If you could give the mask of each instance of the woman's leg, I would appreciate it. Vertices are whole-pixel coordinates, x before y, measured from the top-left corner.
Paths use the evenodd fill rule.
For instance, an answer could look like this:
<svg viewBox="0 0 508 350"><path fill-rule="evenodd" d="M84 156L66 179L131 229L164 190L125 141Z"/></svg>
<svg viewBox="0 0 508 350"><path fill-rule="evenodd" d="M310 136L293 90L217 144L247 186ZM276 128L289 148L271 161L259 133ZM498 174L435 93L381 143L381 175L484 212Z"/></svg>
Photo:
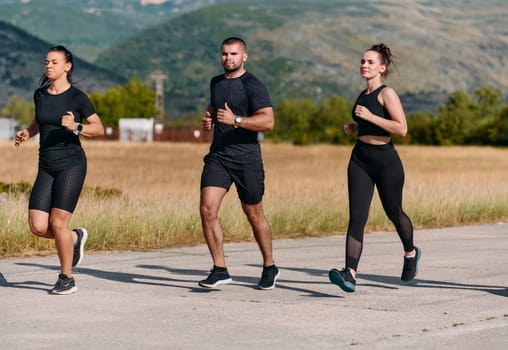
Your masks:
<svg viewBox="0 0 508 350"><path fill-rule="evenodd" d="M402 197L404 181L404 170L400 159L394 148L392 152L387 152L385 161L387 166L379 173L379 177L376 184L384 210L388 217L393 223L404 247L405 255L414 253L413 236L413 226L411 221L402 208Z"/></svg>
<svg viewBox="0 0 508 350"><path fill-rule="evenodd" d="M349 163L348 170L348 185L349 207L349 221L346 240L346 268L352 269L355 275L363 248L364 230L367 221L374 188L374 182L365 169L358 162L353 154Z"/></svg>
<svg viewBox="0 0 508 350"><path fill-rule="evenodd" d="M74 242L76 238L76 232L70 230L69 225L73 212L76 206L83 186L86 173L86 163L84 163L62 171L55 176L53 187L53 202L49 220L51 232L53 233L55 239L55 243L61 266L61 273L71 278L71 274L74 248Z"/></svg>
<svg viewBox="0 0 508 350"><path fill-rule="evenodd" d="M61 273L68 277L72 277L72 264L74 248L74 238L76 234L69 229L69 223L73 213L57 208L52 208L50 216L50 226L55 238L55 244L61 267Z"/></svg>
<svg viewBox="0 0 508 350"><path fill-rule="evenodd" d="M54 180L53 176L44 170L40 168L31 192L29 202L29 211L28 220L30 229L32 233L40 237L50 239L54 239L54 236L50 228L49 221L49 217L52 205L53 184Z"/></svg>
<svg viewBox="0 0 508 350"><path fill-rule="evenodd" d="M329 278L331 282L347 292L354 292L356 283L356 272L363 248L364 228L367 221L374 188L374 181L369 174L366 165L359 160L358 156L363 153L361 149L357 144L353 150L348 167L348 185L349 207L349 221L346 239L346 262L344 270L331 269L329 272Z"/></svg>
<svg viewBox="0 0 508 350"><path fill-rule="evenodd" d="M412 280L416 277L418 270L418 264L421 257L421 249L414 246L413 239L413 227L410 218L404 212L402 208L402 195L404 180L404 173L403 166L397 153L394 149L391 155L387 160L387 166L381 175L377 185L381 200L386 213L395 226L404 248L404 263L401 278L404 281L408 282Z"/></svg>

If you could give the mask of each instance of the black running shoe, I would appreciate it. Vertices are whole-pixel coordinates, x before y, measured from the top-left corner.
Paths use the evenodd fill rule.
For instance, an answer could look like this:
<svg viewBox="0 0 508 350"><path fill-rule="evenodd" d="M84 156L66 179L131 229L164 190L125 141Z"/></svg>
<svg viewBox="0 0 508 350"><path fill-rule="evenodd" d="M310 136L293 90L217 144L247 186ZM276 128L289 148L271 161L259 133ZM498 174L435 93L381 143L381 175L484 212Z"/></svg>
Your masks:
<svg viewBox="0 0 508 350"><path fill-rule="evenodd" d="M57 281L55 285L51 291L51 294L64 295L75 293L77 289L74 278L70 278L68 277L64 274L59 274L58 280Z"/></svg>
<svg viewBox="0 0 508 350"><path fill-rule="evenodd" d="M351 293L355 291L356 280L352 275L351 271L347 268L340 271L334 268L329 271L329 280L334 284L340 287L343 291Z"/></svg>
<svg viewBox="0 0 508 350"><path fill-rule="evenodd" d="M227 268L219 267L214 266L209 275L206 279L199 281L199 285L206 288L214 288L220 285L232 283L232 279L229 274Z"/></svg>
<svg viewBox="0 0 508 350"><path fill-rule="evenodd" d="M416 247L415 246L416 253L414 257L404 257L404 263L403 270L401 276L401 280L407 282L411 281L412 280L416 277L418 270L418 263L420 259L422 252L420 248Z"/></svg>
<svg viewBox="0 0 508 350"><path fill-rule="evenodd" d="M267 266L263 267L263 270L261 278L257 286L255 287L258 289L265 290L269 290L274 288L276 283L276 281L280 275L280 272L276 265L270 265L272 266Z"/></svg>
<svg viewBox="0 0 508 350"><path fill-rule="evenodd" d="M79 228L81 229L75 229L72 231L76 231L77 237L75 244L74 242L74 249L72 266L74 267L79 265L81 262L84 256L84 249L88 236L87 230L83 228Z"/></svg>

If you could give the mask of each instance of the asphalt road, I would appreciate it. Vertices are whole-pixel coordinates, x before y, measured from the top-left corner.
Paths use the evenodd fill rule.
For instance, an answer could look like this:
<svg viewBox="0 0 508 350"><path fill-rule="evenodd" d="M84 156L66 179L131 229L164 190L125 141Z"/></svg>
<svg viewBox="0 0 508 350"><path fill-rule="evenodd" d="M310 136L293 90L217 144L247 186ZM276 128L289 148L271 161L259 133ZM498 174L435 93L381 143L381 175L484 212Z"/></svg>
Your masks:
<svg viewBox="0 0 508 350"><path fill-rule="evenodd" d="M79 292L68 296L55 296L48 293L57 278L59 268L56 256L0 260L0 349L307 349L508 349L508 223L415 231L415 242L423 251L418 277L413 283L405 284L400 281L402 265L402 246L395 233L373 233L367 235L359 270L357 292L348 295L328 282L327 271L333 267L342 268L344 261L344 236L274 241L274 252L281 274L277 287L269 291L254 290L261 273L261 259L256 243L226 244L227 263L234 282L215 291L201 288L196 283L208 274L211 262L206 246L145 252L128 252L86 255L82 265L74 270Z"/></svg>

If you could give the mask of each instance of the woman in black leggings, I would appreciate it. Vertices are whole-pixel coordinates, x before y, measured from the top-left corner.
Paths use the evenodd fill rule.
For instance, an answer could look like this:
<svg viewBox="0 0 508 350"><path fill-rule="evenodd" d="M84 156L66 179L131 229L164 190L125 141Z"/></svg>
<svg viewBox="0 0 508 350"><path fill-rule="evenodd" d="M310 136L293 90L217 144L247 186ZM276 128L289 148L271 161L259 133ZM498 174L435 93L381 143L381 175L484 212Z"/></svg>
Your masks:
<svg viewBox="0 0 508 350"><path fill-rule="evenodd" d="M346 261L345 268L341 270L333 269L329 272L329 280L347 292L354 292L356 284L356 273L363 247L364 231L375 186L378 191L385 213L394 224L404 248L404 263L401 279L406 282L415 278L421 250L413 245L413 229L411 221L402 208L402 192L404 181L404 172L402 164L391 140L390 134L405 136L407 132L406 117L400 100L395 90L383 84L382 79L388 76L393 57L389 48L383 44L373 46L364 53L361 61L360 72L368 87L360 93L353 108L354 123L344 125L345 132L349 135L357 132L358 139L353 149L348 168L348 185L350 218L346 240Z"/></svg>
<svg viewBox="0 0 508 350"><path fill-rule="evenodd" d="M16 134L15 145L18 146L27 139L39 134L40 138L39 159L39 168L29 201L29 223L32 233L40 237L54 240L61 266L61 270L57 281L51 292L55 294L68 294L76 292L77 288L72 273L72 267L78 265L83 257L83 250L88 234L85 228L70 230L69 223L83 186L87 167L86 157L79 139L80 134L87 136L98 136L104 134L104 128L91 102L86 95L72 84L73 56L64 46L55 46L48 51L45 61L45 73L41 80L41 86L34 92L35 117L29 126ZM81 124L85 119L87 124Z"/></svg>

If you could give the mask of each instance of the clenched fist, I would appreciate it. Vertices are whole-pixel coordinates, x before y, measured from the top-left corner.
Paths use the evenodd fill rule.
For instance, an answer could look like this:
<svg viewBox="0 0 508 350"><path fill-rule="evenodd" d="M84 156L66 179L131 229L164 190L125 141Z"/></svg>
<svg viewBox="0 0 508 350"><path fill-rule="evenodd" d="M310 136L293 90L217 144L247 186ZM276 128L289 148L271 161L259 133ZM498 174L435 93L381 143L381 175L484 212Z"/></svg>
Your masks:
<svg viewBox="0 0 508 350"><path fill-rule="evenodd" d="M62 116L61 121L61 125L71 131L72 131L76 130L77 124L75 121L74 116L74 114L70 111L69 111L64 115Z"/></svg>

